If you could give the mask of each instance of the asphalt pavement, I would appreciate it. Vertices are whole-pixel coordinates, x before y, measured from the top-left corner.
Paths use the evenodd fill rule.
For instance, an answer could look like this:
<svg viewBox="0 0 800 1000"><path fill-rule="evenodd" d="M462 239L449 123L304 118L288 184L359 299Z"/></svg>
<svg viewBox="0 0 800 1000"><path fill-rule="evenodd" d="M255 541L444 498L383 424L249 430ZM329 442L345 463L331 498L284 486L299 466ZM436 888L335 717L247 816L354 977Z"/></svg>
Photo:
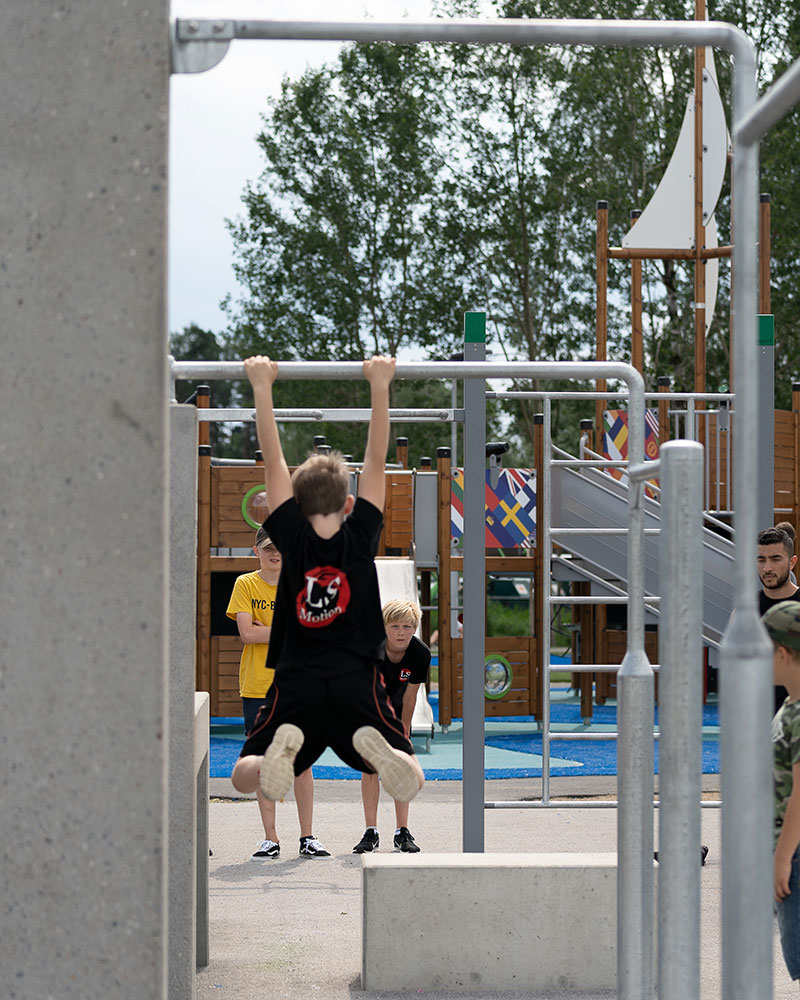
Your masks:
<svg viewBox="0 0 800 1000"><path fill-rule="evenodd" d="M322 860L298 856L299 833L294 802L278 804L278 828L281 839L281 858L253 861L250 856L263 835L256 802L235 792L228 779L212 779L210 815L210 965L197 974L196 1000L384 1000L415 997L419 1000L455 1000L488 996L510 1000L556 998L594 1000L616 996L615 992L436 992L421 988L412 993L362 991L360 983L361 953L361 859L351 851L365 829L357 780L318 780L315 785L314 833L333 856ZM490 852L549 852L616 851L616 809L558 807L560 796L583 803L616 798L616 777L555 778L551 780L552 806L546 809L489 809L485 811L485 851ZM701 876L701 998L707 1000L721 998L720 895L720 809L702 810L703 841L711 850ZM430 780L410 808L409 826L423 852L461 852L461 782ZM541 797L540 779L509 779L486 782L486 799L512 801ZM785 971L775 930L774 1000L797 999L797 988ZM390 852L395 823L392 802L382 795L379 812L380 850ZM719 798L719 775L703 775L704 798ZM546 913L512 913L516 920L547 920Z"/></svg>

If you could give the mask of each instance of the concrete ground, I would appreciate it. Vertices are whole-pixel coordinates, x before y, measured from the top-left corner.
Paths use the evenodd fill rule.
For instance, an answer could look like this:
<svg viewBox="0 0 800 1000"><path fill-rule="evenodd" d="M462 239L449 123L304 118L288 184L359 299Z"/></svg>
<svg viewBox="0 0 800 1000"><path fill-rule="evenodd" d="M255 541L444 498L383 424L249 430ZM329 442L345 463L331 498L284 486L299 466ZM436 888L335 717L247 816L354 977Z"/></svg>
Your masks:
<svg viewBox="0 0 800 1000"><path fill-rule="evenodd" d="M197 1000L310 1000L398 1000L411 994L360 990L361 937L360 858L351 852L364 829L358 781L317 781L314 832L332 854L330 859L299 858L297 816L292 802L278 806L278 827L282 837L282 855L279 860L249 861L262 834L256 802L238 797L228 779L212 779L210 819L210 942L211 964L197 975ZM616 810L608 808L554 808L485 811L486 852L613 851L616 847ZM720 809L703 809L703 840L711 849L702 874L702 926L701 995L704 1000L717 1000L721 995L720 948ZM461 782L429 782L410 808L410 827L423 852L460 852L461 843ZM616 797L616 777L572 778L551 779L551 796L586 800ZM512 779L486 782L486 798L496 801L540 797L540 782L534 779ZM790 982L775 935L774 1000L797 998L797 985ZM615 996L614 992L494 992L505 999L554 997L589 1000ZM379 817L382 851L390 851L395 819L391 802L382 796ZM420 989L412 994L421 1000L475 998L477 993L439 993ZM718 798L718 775L704 775L704 798ZM517 914L517 919L546 920L546 914Z"/></svg>

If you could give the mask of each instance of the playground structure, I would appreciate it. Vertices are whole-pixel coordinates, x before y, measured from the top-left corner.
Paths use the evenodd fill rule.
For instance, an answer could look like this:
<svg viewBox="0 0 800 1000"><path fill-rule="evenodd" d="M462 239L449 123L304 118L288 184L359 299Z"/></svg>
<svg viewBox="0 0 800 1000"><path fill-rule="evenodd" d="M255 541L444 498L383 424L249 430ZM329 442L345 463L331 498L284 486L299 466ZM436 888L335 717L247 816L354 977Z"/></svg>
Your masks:
<svg viewBox="0 0 800 1000"><path fill-rule="evenodd" d="M580 689L582 718L591 721L593 699L600 704L616 695L615 672L627 648L624 615L626 567L626 485L613 477L622 475L627 460L613 458L608 445L596 454L586 444L592 421L581 421L582 434L577 456L549 447L552 477L548 522L543 526L541 512L545 430L543 413L534 422L534 467L529 470L502 470L499 456L488 457L487 497L492 496L490 482L506 472L527 485L530 493L500 493L494 510L487 509L486 576L530 578L530 632L522 635L486 637L486 664L498 663L508 674L509 685L486 687L485 716L534 716L545 723L545 739L550 739L541 686L550 656L543 657L543 594L549 594L553 613L559 604L572 606L573 687ZM201 386L197 401L199 409L197 690L210 691L212 716L239 715L238 676L240 641L224 611L236 575L254 568L251 547L254 528L266 515L262 464L213 459L207 441L211 419L252 419L252 410L218 411L209 407L210 389ZM379 559L410 561L421 585L413 597L429 610L432 572L438 576L439 666L439 719L444 727L462 715L463 643L456 620L461 610L456 582L463 576L463 557L453 533L463 487L462 470L452 467L449 447L437 450L436 467L409 468L409 440L398 438L394 466L388 470L385 527ZM668 392L663 380L658 394L645 393L645 401L657 406L659 435L648 456L656 459L659 440L705 440L703 502L706 521L703 547L706 582L704 604L704 672L718 667L718 649L734 602L729 573L734 552L731 537L731 475L736 419L731 394L704 394L701 402L718 408L696 410L697 394ZM774 411L775 455L774 519L798 523L800 451L800 385L794 385L794 411ZM658 541L651 534L646 541L648 571L647 652L652 662L658 664ZM624 395L608 393L492 392L489 396L555 402L565 396L612 405L626 402ZM657 533L661 522L658 490L654 479L644 500L647 529ZM542 546L530 537L533 522L555 545L546 575ZM496 520L518 527L515 537L507 530L499 539L489 534ZM416 416L460 418L459 412L418 411ZM525 546L501 550L490 542L524 540ZM568 592L560 596L551 593L551 581L559 581ZM426 613L422 637L429 641L431 628ZM325 418L346 419L350 414L325 412ZM282 411L284 416L302 420L303 412ZM410 411L395 411L395 420L407 418ZM357 467L353 465L353 490L357 490Z"/></svg>
<svg viewBox="0 0 800 1000"><path fill-rule="evenodd" d="M174 972L185 987L175 929L187 916L172 891L192 868L182 865L180 823L192 815L179 762L187 757L186 731L176 724L192 707L181 686L181 622L167 602L167 551L194 535L192 502L169 528L165 512L170 490L163 355L165 190L154 182L166 165L167 51L163 22L121 10L113 47L98 3L65 13L64 23L80 40L92 74L60 74L61 115L52 115L52 79L75 60L70 45L44 44L39 6L16 3L15 28L2 42L15 93L27 101L25 115L10 101L4 119L9 146L31 154L10 159L7 227L10 246L26 249L7 258L12 371L41 377L8 378L4 402L10 414L58 412L58 421L27 421L3 452L17 470L7 504L5 557L19 569L13 584L18 595L37 594L43 577L39 558L18 562L21 549L38 552L53 515L52 489L43 489L41 463L28 461L36 450L47 455L47 481L60 483L59 538L50 561L71 585L60 593L60 615L42 615L36 599L11 618L4 638L14 663L24 663L32 634L45 651L45 677L63 693L62 717L71 715L73 691L82 699L87 727L114 731L117 758L136 762L135 781L108 782L97 796L97 746L89 740L65 746L64 727L40 724L42 674L4 673L7 748L14 759L4 778L13 809L4 810L3 841L17 845L19 863L9 869L2 938L15 963L20 995L108 996L111 968L119 997L165 997ZM770 992L769 679L769 649L755 613L752 574L755 530L764 522L752 471L757 468L756 300L757 158L759 137L800 97L800 69L795 65L766 97L756 102L754 47L740 31L727 25L596 21L302 25L296 23L190 22L175 25L175 69L198 53L218 62L233 37L297 37L530 44L719 45L734 54L734 92L736 409L742 426L734 469L738 542L733 570L738 612L722 643L727 692L723 708L723 997L767 996ZM653 928L652 897L647 891L647 827L652 827L652 768L643 747L653 695L634 614L643 594L632 571L628 659L619 675L621 702L620 833L633 832L620 841L619 996L652 996L640 938ZM468 387L469 442L465 465L465 810L465 849L481 851L476 809L483 711L481 640L483 626L482 533L485 444L471 422L482 419L482 394ZM127 234L136 256L119 254L117 234L98 222L100 196L87 208L86 190L104 192L110 174L117 180L117 205L138 205ZM86 140L72 147L74 169L64 174L53 222L33 209L52 204L52 162L45 168L36 151L57 149L81 127ZM691 979L696 942L666 933L658 944L666 968ZM65 636L64 621L85 623L88 609L118 610L135 596L135 615L115 615L115 628ZM125 513L142 526L120 572L122 498ZM44 758L52 762L47 801L24 763ZM58 368L42 364L44 349L69 337ZM468 362L449 376L482 381L490 369ZM631 417L631 480L644 455ZM544 370L491 366L493 374L545 376ZM690 997L697 991L670 983L659 990L662 997ZM665 918L680 920L692 904L667 906L658 894ZM121 369L129 376L111 389L97 374ZM631 502L632 551L640 544L640 518ZM98 686L98 664L124 663ZM167 691L175 691L167 742L165 734ZM45 239L30 239L32 218L39 217ZM552 377L591 377L554 365ZM87 104L97 109L93 130L85 129ZM675 872L663 856L662 889ZM622 377L622 368L606 365L602 377ZM102 558L85 567L85 553L100 551ZM633 394L638 391L634 370L625 372ZM121 119L135 140L116 134ZM59 837L50 837L52 818L58 817ZM87 336L87 323L105 335ZM75 445L62 433L73 426ZM685 510L693 525L700 512Z"/></svg>

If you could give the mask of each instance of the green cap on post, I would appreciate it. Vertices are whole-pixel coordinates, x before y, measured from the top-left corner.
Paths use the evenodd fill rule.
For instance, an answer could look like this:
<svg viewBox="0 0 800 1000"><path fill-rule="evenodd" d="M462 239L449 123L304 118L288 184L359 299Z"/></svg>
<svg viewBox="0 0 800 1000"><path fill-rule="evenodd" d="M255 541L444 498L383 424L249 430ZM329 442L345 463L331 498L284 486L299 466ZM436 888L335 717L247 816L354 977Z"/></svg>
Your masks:
<svg viewBox="0 0 800 1000"><path fill-rule="evenodd" d="M464 343L486 343L486 312L471 311L464 314Z"/></svg>
<svg viewBox="0 0 800 1000"><path fill-rule="evenodd" d="M774 346L774 339L775 323L773 314L758 314L758 340L759 346Z"/></svg>

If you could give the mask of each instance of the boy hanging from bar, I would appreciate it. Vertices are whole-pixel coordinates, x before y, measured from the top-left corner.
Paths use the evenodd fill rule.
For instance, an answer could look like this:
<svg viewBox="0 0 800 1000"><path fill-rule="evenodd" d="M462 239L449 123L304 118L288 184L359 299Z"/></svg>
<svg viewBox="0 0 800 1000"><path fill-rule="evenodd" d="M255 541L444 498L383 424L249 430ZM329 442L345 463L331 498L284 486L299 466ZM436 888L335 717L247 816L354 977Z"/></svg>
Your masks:
<svg viewBox="0 0 800 1000"><path fill-rule="evenodd" d="M262 709L234 767L232 782L239 791L252 792L259 786L267 799L280 800L288 793L295 776L311 766L329 745L345 763L360 771L377 772L387 792L398 801L411 801L425 780L402 722L391 707L380 671L385 635L374 559L382 529L385 492L385 463L389 439L389 387L395 372L395 359L380 356L364 362L363 370L370 387L372 409L357 499L348 493L349 472L340 454L314 454L289 475L274 415L272 389L278 374L278 363L260 355L245 361L245 370L254 391L259 444L264 457L266 489L273 508L263 527L280 551L283 561L276 600L267 664L276 673Z"/></svg>

